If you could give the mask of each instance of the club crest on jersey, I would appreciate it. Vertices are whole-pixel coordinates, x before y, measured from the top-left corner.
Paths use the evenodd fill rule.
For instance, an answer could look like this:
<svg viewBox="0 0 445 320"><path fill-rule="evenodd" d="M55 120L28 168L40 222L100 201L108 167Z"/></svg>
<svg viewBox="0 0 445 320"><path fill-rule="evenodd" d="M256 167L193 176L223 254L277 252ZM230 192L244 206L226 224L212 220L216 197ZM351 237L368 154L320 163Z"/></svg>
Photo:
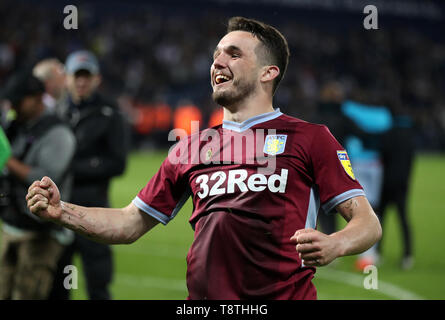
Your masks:
<svg viewBox="0 0 445 320"><path fill-rule="evenodd" d="M264 149L263 152L270 155L275 155L280 154L284 152L287 138L287 135L267 135L265 141Z"/></svg>
<svg viewBox="0 0 445 320"><path fill-rule="evenodd" d="M340 151L337 151L338 160L339 158L341 164L346 172L351 178L355 180L355 176L353 172L351 163L347 153L345 150L338 150Z"/></svg>

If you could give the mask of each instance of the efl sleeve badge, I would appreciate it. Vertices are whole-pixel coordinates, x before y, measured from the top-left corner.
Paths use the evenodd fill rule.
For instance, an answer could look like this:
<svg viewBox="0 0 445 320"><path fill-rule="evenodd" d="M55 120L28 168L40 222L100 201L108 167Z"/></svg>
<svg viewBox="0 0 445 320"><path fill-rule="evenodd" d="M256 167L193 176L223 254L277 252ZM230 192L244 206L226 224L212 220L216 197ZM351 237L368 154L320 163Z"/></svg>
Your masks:
<svg viewBox="0 0 445 320"><path fill-rule="evenodd" d="M337 151L338 160L339 158L341 164L346 172L351 178L355 180L355 176L353 172L351 163L347 153L345 150L338 150L340 151Z"/></svg>

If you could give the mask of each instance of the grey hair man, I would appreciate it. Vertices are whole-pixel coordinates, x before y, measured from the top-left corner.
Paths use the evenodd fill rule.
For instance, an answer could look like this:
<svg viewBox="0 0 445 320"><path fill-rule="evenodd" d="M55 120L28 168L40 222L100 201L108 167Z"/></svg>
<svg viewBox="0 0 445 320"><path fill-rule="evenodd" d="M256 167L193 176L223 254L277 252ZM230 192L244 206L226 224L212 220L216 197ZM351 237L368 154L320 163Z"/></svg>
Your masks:
<svg viewBox="0 0 445 320"><path fill-rule="evenodd" d="M42 60L35 65L33 69L33 75L37 78L44 84L45 90L43 97L43 101L47 108L52 111L56 111L58 114L65 112L67 95L66 88L66 75L64 70L64 66L57 58L48 58L43 60Z"/></svg>

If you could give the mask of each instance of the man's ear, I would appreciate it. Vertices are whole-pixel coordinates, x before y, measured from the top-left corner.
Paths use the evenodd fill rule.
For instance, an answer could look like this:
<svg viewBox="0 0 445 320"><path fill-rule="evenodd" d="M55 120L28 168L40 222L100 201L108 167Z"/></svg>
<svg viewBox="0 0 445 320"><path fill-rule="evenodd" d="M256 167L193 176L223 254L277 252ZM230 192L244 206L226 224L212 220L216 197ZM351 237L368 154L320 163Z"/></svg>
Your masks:
<svg viewBox="0 0 445 320"><path fill-rule="evenodd" d="M263 67L262 74L260 80L262 82L267 82L272 81L280 74L280 70L277 66L273 65L271 65Z"/></svg>

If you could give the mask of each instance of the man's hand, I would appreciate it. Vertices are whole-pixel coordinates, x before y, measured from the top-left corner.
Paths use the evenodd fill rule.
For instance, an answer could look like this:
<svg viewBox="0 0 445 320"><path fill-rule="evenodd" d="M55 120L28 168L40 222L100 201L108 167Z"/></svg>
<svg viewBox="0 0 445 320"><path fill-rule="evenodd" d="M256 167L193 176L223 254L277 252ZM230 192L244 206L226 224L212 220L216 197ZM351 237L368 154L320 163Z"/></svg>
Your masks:
<svg viewBox="0 0 445 320"><path fill-rule="evenodd" d="M328 264L340 255L339 248L337 241L337 238L330 236L316 230L310 228L308 229L303 229L297 230L290 240L296 243L296 249L305 266L323 266Z"/></svg>
<svg viewBox="0 0 445 320"><path fill-rule="evenodd" d="M62 212L60 197L60 193L57 186L50 178L45 176L39 181L35 181L29 188L26 197L28 207L32 213L44 219L51 220L59 220Z"/></svg>

